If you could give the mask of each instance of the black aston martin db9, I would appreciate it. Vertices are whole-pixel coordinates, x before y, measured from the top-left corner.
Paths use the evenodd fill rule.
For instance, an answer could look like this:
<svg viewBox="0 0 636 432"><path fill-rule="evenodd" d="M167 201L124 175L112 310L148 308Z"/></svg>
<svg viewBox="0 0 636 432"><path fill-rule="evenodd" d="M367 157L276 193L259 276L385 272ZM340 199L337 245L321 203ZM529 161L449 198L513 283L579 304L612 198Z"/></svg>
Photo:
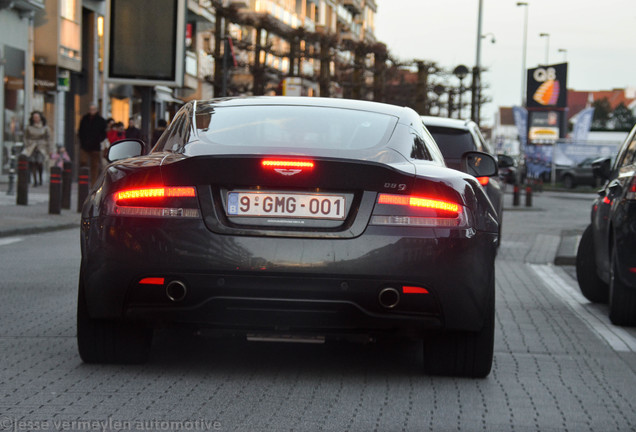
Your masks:
<svg viewBox="0 0 636 432"><path fill-rule="evenodd" d="M425 370L432 374L485 377L492 368L495 302L494 264L498 229L496 213L475 176L496 175L496 160L482 152L466 152L461 159L466 173L447 168L437 146L414 110L371 102L319 98L253 97L188 102L178 113L150 153L143 156L143 142L125 139L110 147L107 166L83 206L81 233L82 256L78 296L77 333L80 357L88 363L137 363L148 359L154 327L175 324L210 329L258 338L304 337L312 339L406 337L423 341Z"/></svg>

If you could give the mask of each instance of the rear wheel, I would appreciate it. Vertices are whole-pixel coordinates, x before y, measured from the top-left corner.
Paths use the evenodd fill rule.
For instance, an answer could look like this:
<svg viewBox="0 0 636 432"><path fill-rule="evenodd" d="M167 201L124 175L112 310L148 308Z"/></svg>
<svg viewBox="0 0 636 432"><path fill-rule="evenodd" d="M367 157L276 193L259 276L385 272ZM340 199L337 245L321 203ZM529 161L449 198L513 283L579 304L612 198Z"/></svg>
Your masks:
<svg viewBox="0 0 636 432"><path fill-rule="evenodd" d="M616 257L616 252L612 252L611 265L610 282L609 315L610 319L613 324L623 326L636 326L636 291L622 282L618 274L618 265Z"/></svg>
<svg viewBox="0 0 636 432"><path fill-rule="evenodd" d="M582 294L590 301L596 303L607 303L609 296L609 287L598 277L593 240L592 226L590 224L585 230L582 236L577 250L576 263L576 270L577 278Z"/></svg>
<svg viewBox="0 0 636 432"><path fill-rule="evenodd" d="M423 341L424 368L425 372L434 375L454 376L476 378L484 378L490 373L492 366L494 342L495 302L493 289L486 313L484 324L481 330L477 332L449 332L436 335Z"/></svg>
<svg viewBox="0 0 636 432"><path fill-rule="evenodd" d="M81 359L87 363L104 363L137 364L146 362L149 355L152 338L152 330L139 325L111 320L100 320L91 318L88 313L82 277L80 275L80 281L78 293L77 324L77 334L78 348Z"/></svg>

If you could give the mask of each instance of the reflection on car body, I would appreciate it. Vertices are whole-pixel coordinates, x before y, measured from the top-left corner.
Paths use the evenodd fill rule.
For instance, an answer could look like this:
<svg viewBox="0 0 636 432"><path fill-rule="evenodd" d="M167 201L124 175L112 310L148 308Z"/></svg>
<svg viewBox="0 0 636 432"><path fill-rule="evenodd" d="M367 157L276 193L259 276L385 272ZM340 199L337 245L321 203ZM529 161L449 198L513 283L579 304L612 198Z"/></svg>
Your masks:
<svg viewBox="0 0 636 432"><path fill-rule="evenodd" d="M136 141L124 141L111 146L110 163L83 207L81 237L82 256L78 300L78 341L80 355L85 362L143 362L148 356L154 327L177 324L210 329L263 339L297 337L319 340L341 338L407 337L423 341L425 368L429 373L481 377L491 370L494 332L494 262L498 229L497 218L488 198L474 177L446 167L439 149L414 110L369 102L314 98L254 97L187 102L149 154L115 161L115 157L139 146ZM496 161L486 153L468 152L461 157L464 168L485 177L496 173Z"/></svg>

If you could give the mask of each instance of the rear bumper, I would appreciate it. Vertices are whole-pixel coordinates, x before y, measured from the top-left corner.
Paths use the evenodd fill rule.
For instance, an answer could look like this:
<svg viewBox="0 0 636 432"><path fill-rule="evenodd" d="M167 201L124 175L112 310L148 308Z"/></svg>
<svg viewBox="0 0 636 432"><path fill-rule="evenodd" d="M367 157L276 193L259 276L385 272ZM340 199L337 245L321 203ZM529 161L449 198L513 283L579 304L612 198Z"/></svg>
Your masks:
<svg viewBox="0 0 636 432"><path fill-rule="evenodd" d="M90 316L94 318L141 320L153 325L182 324L238 331L319 332L323 334L390 333L418 334L429 329L480 330L489 300L494 294L494 258L496 234L482 233L471 230L407 229L391 227L368 227L363 235L350 239L315 239L218 235L209 231L201 221L166 221L128 218L102 218L84 221L82 231L82 252L83 282ZM388 287L397 288L400 298L398 304L391 308L380 305L379 292ZM183 282L187 292L182 301L173 301L166 294L167 284L175 280ZM409 294L401 292L404 285L426 288L428 294ZM139 284L140 280L149 277L165 279L161 285Z"/></svg>

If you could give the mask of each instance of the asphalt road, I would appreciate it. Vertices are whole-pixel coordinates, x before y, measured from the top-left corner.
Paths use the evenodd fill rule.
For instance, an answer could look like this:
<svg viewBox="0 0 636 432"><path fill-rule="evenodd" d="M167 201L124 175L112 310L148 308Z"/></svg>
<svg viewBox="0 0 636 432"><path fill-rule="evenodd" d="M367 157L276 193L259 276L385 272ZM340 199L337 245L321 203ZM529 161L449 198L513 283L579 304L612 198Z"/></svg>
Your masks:
<svg viewBox="0 0 636 432"><path fill-rule="evenodd" d="M77 355L75 336L76 287L79 262L79 232L74 230L0 239L0 430L97 430L356 431L636 431L636 330L612 327L606 317L606 306L590 305L578 295L571 268L552 266L562 230L583 229L589 216L590 195L545 193L536 196L534 208L507 209L504 220L503 241L497 260L497 313L494 369L488 378L479 380L432 377L422 374L420 345L412 343L355 344L335 343L316 345L249 342L175 330L157 331L149 364L141 366L84 366Z"/></svg>

